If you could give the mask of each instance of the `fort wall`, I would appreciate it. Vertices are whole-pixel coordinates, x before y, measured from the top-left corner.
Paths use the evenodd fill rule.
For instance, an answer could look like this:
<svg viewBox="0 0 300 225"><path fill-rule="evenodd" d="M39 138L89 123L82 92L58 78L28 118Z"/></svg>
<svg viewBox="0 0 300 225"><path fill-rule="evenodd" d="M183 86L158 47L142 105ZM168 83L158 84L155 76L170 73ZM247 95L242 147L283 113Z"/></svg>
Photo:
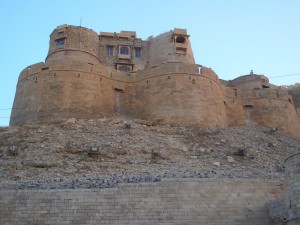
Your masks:
<svg viewBox="0 0 300 225"><path fill-rule="evenodd" d="M231 86L245 90L257 89L261 89L263 87L269 87L269 82L268 78L262 75L258 75L255 74L251 75L247 75L241 76L235 79L228 82L229 86Z"/></svg>
<svg viewBox="0 0 300 225"><path fill-rule="evenodd" d="M199 74L199 68L195 65L189 65L181 63L166 63L155 67L149 68L140 72L135 75L136 81L134 85L131 89L135 89L134 93L124 98L123 105L133 105L132 107L126 108L132 111L122 111L122 114L130 115L133 117L149 120L157 124L183 125L209 127L222 127L226 126L226 117L222 94L219 81L213 71L207 68L203 68L201 74Z"/></svg>
<svg viewBox="0 0 300 225"><path fill-rule="evenodd" d="M30 69L30 73L26 74L26 71L21 74L17 89L13 113L11 117L11 124L22 124L25 122L31 122L35 121L42 122L58 121L73 117L86 119L97 118L115 115L116 102L115 91L112 89L119 84L118 77L121 77L118 71L110 72L107 68L97 65L93 65L86 63L76 63L68 61L53 61L50 63L42 64L46 69L39 69L38 71Z"/></svg>
<svg viewBox="0 0 300 225"><path fill-rule="evenodd" d="M295 86L295 87L288 89L288 93L292 96L294 104L295 104L295 106L299 119L300 122L300 86Z"/></svg>
<svg viewBox="0 0 300 225"><path fill-rule="evenodd" d="M50 36L50 43L49 52L45 62L32 65L21 72L18 83L10 124L17 125L35 121L40 122L62 120L73 117L87 119L119 115L149 120L157 124L166 124L183 126L220 127L255 124L271 127L277 127L292 135L300 135L300 125L292 98L285 90L270 85L267 78L261 75L246 75L227 82L221 82L212 69L194 64L194 60L188 34L185 29L175 29L144 41L136 37L135 32L123 31L119 33L111 33L103 32L99 34L87 28L64 25L56 28ZM140 55L135 54L141 49ZM126 51L120 52L123 47Z"/></svg>
<svg viewBox="0 0 300 225"><path fill-rule="evenodd" d="M224 87L223 91L225 94L227 100L225 102L226 106L226 110L228 121L228 126L232 126L252 124L262 125L262 126L279 128L292 135L300 135L300 128L295 109L291 96L287 92L280 90L267 88L247 90L240 90L242 89Z"/></svg>
<svg viewBox="0 0 300 225"><path fill-rule="evenodd" d="M300 187L300 175L299 171L300 165L299 161L300 159L300 153L288 157L285 161L285 173L286 177L285 188L285 196L284 194L285 200L286 224L289 225L296 225L300 223L300 195L299 191Z"/></svg>
<svg viewBox="0 0 300 225"><path fill-rule="evenodd" d="M253 124L279 128L292 135L300 135L300 129L291 97L286 92L268 88L248 90L244 90L222 86L217 76L211 69L195 65L179 63L166 63L133 73L126 73L95 64L85 62L52 60L51 62L32 65L21 73L16 94L11 124L21 124L25 121L46 121L61 120L73 117L90 119L119 114L135 118L145 119L158 124L165 124L210 127L220 127Z"/></svg>
<svg viewBox="0 0 300 225"><path fill-rule="evenodd" d="M21 74L18 86L24 86L16 95L23 95L16 98L21 100L14 103L15 112L12 116L11 123L19 124L23 121L57 121L72 117L89 119L120 114L136 118L146 119L160 124L183 125L200 125L206 127L215 126L222 127L226 125L226 117L222 99L222 94L217 76L213 71L207 68L200 69L195 65L188 65L180 63L169 63L147 69L142 72L137 72L135 75L114 70L111 71L105 67L83 62L53 60L49 63L41 64L39 69L31 70L35 75L34 80L24 83L27 78L34 75L30 74ZM28 101L24 101L23 96L27 96L32 105L28 105ZM16 109L28 107L28 112ZM214 117L210 116L217 110L218 115ZM33 88L37 92L30 92ZM36 89L37 84L41 89Z"/></svg>
<svg viewBox="0 0 300 225"><path fill-rule="evenodd" d="M225 225L229 224L240 225L268 225L272 223L265 203L275 199L283 193L282 185L278 180L208 179L169 179L161 182L151 183L125 184L118 184L115 188L99 189L52 190L0 190L0 224L7 224L87 224L143 224L170 224Z"/></svg>
<svg viewBox="0 0 300 225"><path fill-rule="evenodd" d="M39 63L30 66L24 69L21 73L19 77L14 101L13 106L10 123L13 124L23 124L31 121L30 119L34 120L38 120L37 112L42 103L40 94L41 95L43 87L44 80L41 76L41 71L45 64L43 63Z"/></svg>

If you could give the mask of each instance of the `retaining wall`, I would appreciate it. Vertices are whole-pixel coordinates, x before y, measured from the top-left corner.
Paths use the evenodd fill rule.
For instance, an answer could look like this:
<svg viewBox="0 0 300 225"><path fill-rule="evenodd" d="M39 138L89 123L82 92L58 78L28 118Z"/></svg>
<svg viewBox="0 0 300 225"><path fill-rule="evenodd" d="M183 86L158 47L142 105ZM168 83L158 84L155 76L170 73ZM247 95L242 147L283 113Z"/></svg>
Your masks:
<svg viewBox="0 0 300 225"><path fill-rule="evenodd" d="M286 168L285 173L286 177L285 188L285 208L287 225L296 225L300 224L300 170L300 153L296 153L298 154L292 155L285 160L285 166Z"/></svg>
<svg viewBox="0 0 300 225"><path fill-rule="evenodd" d="M32 225L43 224L115 224L128 224L151 225L155 224L168 225L174 224L183 225L229 225L268 225L272 223L265 203L276 198L282 194L282 184L276 180L208 179L171 179L155 183L121 184L114 188L104 189L52 190L0 190L0 224L28 224Z"/></svg>

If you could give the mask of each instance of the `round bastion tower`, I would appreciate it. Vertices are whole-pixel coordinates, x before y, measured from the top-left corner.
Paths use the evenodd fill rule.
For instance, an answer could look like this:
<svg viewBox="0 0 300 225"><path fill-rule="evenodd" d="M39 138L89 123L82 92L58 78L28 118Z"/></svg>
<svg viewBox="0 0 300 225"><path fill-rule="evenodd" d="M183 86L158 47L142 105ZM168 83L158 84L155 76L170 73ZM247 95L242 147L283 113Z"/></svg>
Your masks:
<svg viewBox="0 0 300 225"><path fill-rule="evenodd" d="M50 34L50 42L49 51L45 63L39 63L29 66L22 71L19 77L10 123L12 125L18 125L30 122L47 122L64 120L68 118L99 118L113 115L115 108L115 103L113 100L112 80L108 79L109 75L108 69L100 64L99 56L100 54L100 43L98 34L91 29L75 26L63 25L58 27Z"/></svg>
<svg viewBox="0 0 300 225"><path fill-rule="evenodd" d="M149 64L145 69L136 73L135 97L138 101L136 107L132 107L132 112L126 112L126 114L130 114L134 117L152 121L156 124L168 124L176 126L192 126L215 127L222 127L226 126L226 117L223 94L220 81L212 69L196 65L194 58L190 41L186 29L176 29L161 34L155 37L149 37Z"/></svg>
<svg viewBox="0 0 300 225"><path fill-rule="evenodd" d="M46 63L56 61L79 61L83 63L85 62L89 63L98 64L100 63L99 56L100 43L98 34L94 31L90 29L82 27L63 25L58 27L50 34L49 50L48 54L46 58Z"/></svg>

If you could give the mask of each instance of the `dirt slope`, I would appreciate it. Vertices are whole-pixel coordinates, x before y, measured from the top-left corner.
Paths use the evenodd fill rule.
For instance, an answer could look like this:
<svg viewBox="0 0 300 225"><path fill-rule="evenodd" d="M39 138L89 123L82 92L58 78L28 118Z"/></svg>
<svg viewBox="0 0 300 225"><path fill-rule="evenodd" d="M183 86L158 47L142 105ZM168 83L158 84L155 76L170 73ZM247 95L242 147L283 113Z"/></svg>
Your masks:
<svg viewBox="0 0 300 225"><path fill-rule="evenodd" d="M200 178L207 177L234 178L284 178L284 159L291 154L297 152L300 146L300 139L288 136L274 129L255 126L239 127L220 129L206 129L162 126L151 126L147 121L131 120L118 119L104 119L87 121L71 119L64 123L44 125L32 124L19 127L0 127L0 189L47 188L79 188L110 187L120 182L155 182L167 177L179 177L183 178L194 177ZM98 152L90 154L90 147L96 147Z"/></svg>

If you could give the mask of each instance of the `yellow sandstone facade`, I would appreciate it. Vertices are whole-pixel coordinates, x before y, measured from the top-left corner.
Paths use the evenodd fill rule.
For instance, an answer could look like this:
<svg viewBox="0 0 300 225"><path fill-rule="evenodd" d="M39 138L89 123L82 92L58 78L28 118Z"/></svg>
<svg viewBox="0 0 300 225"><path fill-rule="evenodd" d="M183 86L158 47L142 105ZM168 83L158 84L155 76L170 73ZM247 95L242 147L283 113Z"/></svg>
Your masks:
<svg viewBox="0 0 300 225"><path fill-rule="evenodd" d="M131 118L145 119L156 124L168 124L178 126L223 127L251 124L258 124L263 126L279 128L292 135L300 135L300 124L292 98L287 91L270 84L266 76L251 74L239 77L231 81L220 80L213 70L195 63L189 37L185 29L175 29L143 41L137 37L135 32L129 31L122 31L118 33L100 32L99 34L88 28L66 25L57 27L51 34L49 51L45 61L29 66L22 71L19 78L10 123L12 125L19 125L32 122L40 122L44 123L63 120L74 117L80 119L89 119L107 117L119 115Z"/></svg>

